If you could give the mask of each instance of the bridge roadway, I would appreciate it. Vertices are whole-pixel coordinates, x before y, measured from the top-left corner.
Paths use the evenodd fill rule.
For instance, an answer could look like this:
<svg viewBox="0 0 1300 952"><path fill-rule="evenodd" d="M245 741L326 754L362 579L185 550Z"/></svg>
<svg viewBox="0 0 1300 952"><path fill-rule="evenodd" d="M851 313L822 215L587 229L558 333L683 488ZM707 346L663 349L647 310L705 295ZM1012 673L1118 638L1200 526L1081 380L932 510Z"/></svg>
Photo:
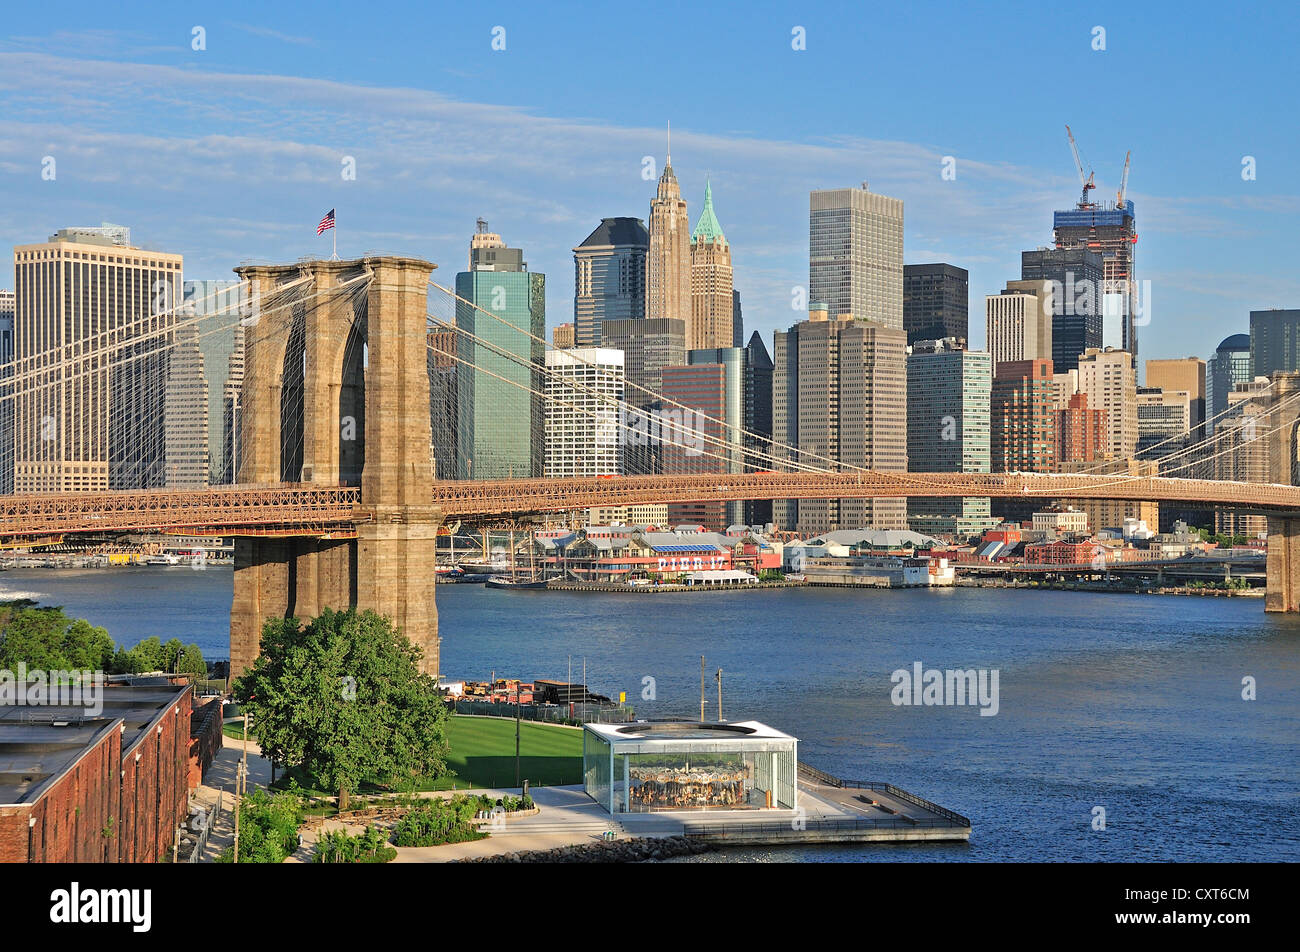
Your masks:
<svg viewBox="0 0 1300 952"><path fill-rule="evenodd" d="M527 514L635 504L756 499L886 497L1010 497L1056 499L1100 499L1221 505L1278 516L1300 515L1300 486L1155 477L1108 476L1087 474L985 474L868 472L839 474L762 472L742 474L710 474L459 481L434 481L430 502L448 518L465 519L521 516ZM12 540L49 535L130 531L212 530L226 535L348 537L355 534L355 526L373 518L363 503L358 488L305 483L225 486L198 490L115 491L0 496L0 538Z"/></svg>

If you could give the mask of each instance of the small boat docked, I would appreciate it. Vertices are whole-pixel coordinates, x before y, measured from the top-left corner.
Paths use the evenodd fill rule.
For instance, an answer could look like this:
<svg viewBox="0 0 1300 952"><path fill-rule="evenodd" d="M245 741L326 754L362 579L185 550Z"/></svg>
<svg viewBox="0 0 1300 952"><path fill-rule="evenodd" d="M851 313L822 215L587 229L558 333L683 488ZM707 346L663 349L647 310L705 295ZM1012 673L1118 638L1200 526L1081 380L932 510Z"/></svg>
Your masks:
<svg viewBox="0 0 1300 952"><path fill-rule="evenodd" d="M492 576L484 582L486 588L511 589L544 589L548 587L548 582L544 579L515 579L509 576Z"/></svg>

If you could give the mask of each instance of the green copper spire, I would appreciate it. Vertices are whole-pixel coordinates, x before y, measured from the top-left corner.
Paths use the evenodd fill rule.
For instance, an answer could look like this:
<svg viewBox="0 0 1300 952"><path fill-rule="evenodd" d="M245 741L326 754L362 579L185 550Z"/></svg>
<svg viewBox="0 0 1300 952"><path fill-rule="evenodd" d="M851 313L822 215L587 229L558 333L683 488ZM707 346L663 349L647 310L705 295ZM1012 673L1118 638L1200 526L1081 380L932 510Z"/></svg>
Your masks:
<svg viewBox="0 0 1300 952"><path fill-rule="evenodd" d="M702 239L712 242L725 239L722 229L713 209L711 183L706 181L706 190L703 208L695 226L692 236L693 242Z"/></svg>

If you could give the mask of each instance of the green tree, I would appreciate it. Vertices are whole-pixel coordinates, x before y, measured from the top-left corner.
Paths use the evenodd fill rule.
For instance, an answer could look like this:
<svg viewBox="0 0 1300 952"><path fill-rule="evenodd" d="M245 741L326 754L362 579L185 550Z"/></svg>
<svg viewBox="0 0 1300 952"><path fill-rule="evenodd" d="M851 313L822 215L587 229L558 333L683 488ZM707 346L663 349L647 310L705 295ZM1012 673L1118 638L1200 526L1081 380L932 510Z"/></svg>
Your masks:
<svg viewBox="0 0 1300 952"><path fill-rule="evenodd" d="M192 674L200 678L207 677L208 667L197 644L191 643L181 651L177 669L179 673Z"/></svg>
<svg viewBox="0 0 1300 952"><path fill-rule="evenodd" d="M297 794L290 792L271 794L264 790L255 790L243 798L241 805L241 821L239 863L281 863L296 850L298 843L298 831L303 821L302 802ZM233 863L233 845L222 852L217 862Z"/></svg>
<svg viewBox="0 0 1300 952"><path fill-rule="evenodd" d="M261 653L250 670L234 684L234 695L251 716L263 754L276 763L303 769L320 787L339 791L339 809L346 809L348 794L364 783L393 786L419 779L435 779L446 773L446 711L433 679L419 672L420 651L385 618L372 612L327 611L306 625L294 618L268 620L262 632Z"/></svg>
<svg viewBox="0 0 1300 952"><path fill-rule="evenodd" d="M105 629L93 626L85 620L69 618L61 607L33 607L31 603L6 603L0 611L0 666L12 670L21 662L31 669L52 670L107 670L113 656L114 642Z"/></svg>
<svg viewBox="0 0 1300 952"><path fill-rule="evenodd" d="M158 636L151 636L138 643L132 650L140 659L144 667L138 670L151 671L165 671L165 652Z"/></svg>

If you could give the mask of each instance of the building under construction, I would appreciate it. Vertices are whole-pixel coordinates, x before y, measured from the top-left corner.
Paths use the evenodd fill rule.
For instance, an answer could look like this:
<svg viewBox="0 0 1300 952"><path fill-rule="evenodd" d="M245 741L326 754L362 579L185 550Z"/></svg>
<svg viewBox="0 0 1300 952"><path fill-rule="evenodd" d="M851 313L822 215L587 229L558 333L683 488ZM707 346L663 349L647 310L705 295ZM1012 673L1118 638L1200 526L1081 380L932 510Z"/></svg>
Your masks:
<svg viewBox="0 0 1300 952"><path fill-rule="evenodd" d="M1137 296L1133 270L1135 245L1137 240L1134 203L1128 199L1121 205L1113 204L1054 211L1054 247L1067 250L1084 249L1099 253L1103 260L1103 284L1099 304L1101 309L1103 346L1122 348L1137 356L1136 322Z"/></svg>
<svg viewBox="0 0 1300 952"><path fill-rule="evenodd" d="M1067 124L1066 130L1082 189L1081 196L1074 209L1054 211L1054 246L1060 250L1085 249L1099 254L1103 260L1103 280L1101 289L1093 288L1093 308L1099 308L1102 316L1102 346L1122 349L1132 353L1136 367L1138 349L1136 335L1138 301L1134 267L1134 255L1137 238L1134 203L1126 198L1131 153L1126 155L1120 184L1114 203L1101 203L1092 200L1088 193L1096 188L1094 174L1090 168L1086 173L1074 136ZM1150 302L1141 302L1145 308Z"/></svg>

